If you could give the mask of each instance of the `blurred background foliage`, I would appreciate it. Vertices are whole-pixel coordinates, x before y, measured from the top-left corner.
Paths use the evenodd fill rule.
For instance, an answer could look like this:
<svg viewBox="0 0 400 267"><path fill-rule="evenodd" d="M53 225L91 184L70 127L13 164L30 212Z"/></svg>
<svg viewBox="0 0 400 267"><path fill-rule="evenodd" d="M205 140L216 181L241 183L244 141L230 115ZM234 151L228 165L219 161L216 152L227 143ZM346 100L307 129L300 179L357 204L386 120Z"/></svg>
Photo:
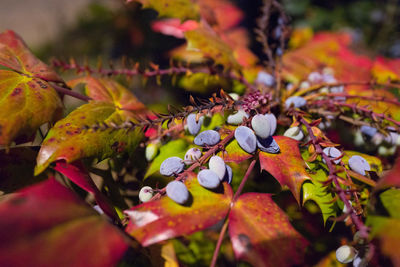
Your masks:
<svg viewBox="0 0 400 267"><path fill-rule="evenodd" d="M153 32L150 25L157 17L157 13L149 9L142 9L139 3L126 4L122 1L103 1L94 1L78 13L76 23L65 27L59 31L57 38L36 48L34 52L41 58L48 62L52 57L59 59L66 60L72 57L80 63L87 62L95 68L100 59L103 66L107 67L109 61L114 61L113 65L118 65L119 60L123 57L130 58L144 67L149 66L150 61L167 68L169 61L169 51L173 48L183 44L184 40ZM347 31L352 34L356 51L372 56L381 55L389 57L400 57L400 11L397 0L384 0L380 1L366 0L349 1L345 0L324 1L320 0L283 0L282 2L292 20L293 28L308 28L315 32L320 31ZM129 86L145 104L153 104L152 108L162 112L165 105L160 103L187 104L188 92L184 90L172 89L170 77L162 77L163 90L152 78L145 84L149 90L142 90L143 86L141 79L133 79L133 83ZM255 41L253 30L260 13L261 0L254 1L237 0L233 2L246 14L241 24L249 31L251 38L251 49L262 58L261 45ZM191 94L195 96L201 96L201 90L192 90ZM181 80L177 87L184 86L185 81ZM196 89L196 81L191 80L192 87ZM221 84L215 83L215 89L221 88ZM158 102L162 105L153 105Z"/></svg>

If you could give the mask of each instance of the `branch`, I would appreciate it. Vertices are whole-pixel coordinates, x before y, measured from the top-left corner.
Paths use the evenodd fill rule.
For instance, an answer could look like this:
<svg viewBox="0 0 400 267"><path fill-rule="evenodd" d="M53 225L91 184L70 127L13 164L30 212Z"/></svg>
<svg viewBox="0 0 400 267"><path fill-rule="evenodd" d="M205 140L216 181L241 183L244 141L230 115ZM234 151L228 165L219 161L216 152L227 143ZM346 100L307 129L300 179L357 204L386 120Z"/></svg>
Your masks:
<svg viewBox="0 0 400 267"><path fill-rule="evenodd" d="M315 147L315 151L324 159L329 170L329 177L333 182L336 188L338 196L343 202L347 209L352 220L354 224L360 232L360 238L368 238L368 229L360 219L354 211L352 206L349 200L347 199L345 190L341 187L339 182L339 178L336 174L336 167L332 163L331 158L328 157L323 151L316 136L314 135L310 124L300 115L296 113L296 116L301 123L307 128L308 134L312 142Z"/></svg>
<svg viewBox="0 0 400 267"><path fill-rule="evenodd" d="M192 69L188 67L180 66L170 66L170 68L164 69L159 69L157 65L153 64L152 66L153 70L143 70L139 69L139 65L135 64L133 68L129 68L113 69L115 68L105 69L101 67L96 69L85 65L81 65L73 61L70 63L58 60L53 60L52 65L55 67L59 67L65 70L76 70L77 73L97 74L105 76L111 76L124 75L130 77L139 75L143 76L147 78L159 76L170 75L189 75L195 73L202 73L210 75L218 75L227 78L231 79L236 80L243 84L247 87L253 90L257 90L257 87L250 83L246 79L243 75L239 75L232 72L221 71L216 69L211 66L207 66L207 69Z"/></svg>
<svg viewBox="0 0 400 267"><path fill-rule="evenodd" d="M198 167L202 166L203 163L212 155L218 151L222 148L225 147L226 144L231 141L234 136L234 131L230 131L230 133L221 141L206 152L198 161L194 163L187 169L183 172L177 176L175 180L180 181L184 181L186 178L188 173L193 171ZM164 193L165 195L166 187L165 187L161 189L160 189L158 193L152 197L151 201L159 199Z"/></svg>

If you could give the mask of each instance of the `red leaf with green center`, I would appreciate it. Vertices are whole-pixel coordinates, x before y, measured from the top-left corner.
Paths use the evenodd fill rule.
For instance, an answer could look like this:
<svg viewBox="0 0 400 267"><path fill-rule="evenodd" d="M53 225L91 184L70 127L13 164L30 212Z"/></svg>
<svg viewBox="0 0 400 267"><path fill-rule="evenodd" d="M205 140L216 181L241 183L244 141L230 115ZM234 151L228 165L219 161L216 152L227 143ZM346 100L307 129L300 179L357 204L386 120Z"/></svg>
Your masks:
<svg viewBox="0 0 400 267"><path fill-rule="evenodd" d="M274 203L269 194L251 193L247 193L240 196L233 206L229 215L229 233L236 258L250 263L254 266L291 266L303 263L303 254L308 243L291 225L285 213Z"/></svg>
<svg viewBox="0 0 400 267"><path fill-rule="evenodd" d="M220 64L227 68L241 69L238 63L235 58L232 50L230 46L219 37L212 29L212 28L201 25L197 29L185 32L185 36L188 42L187 47L188 50L200 51L204 56L210 58L215 61L216 64Z"/></svg>
<svg viewBox="0 0 400 267"><path fill-rule="evenodd" d="M35 174L39 174L51 163L58 160L64 160L69 163L81 158L90 157L96 157L103 159L125 151L133 152L136 147L142 138L143 134L139 128L129 132L125 130L112 130L112 129L93 131L93 130L84 131L85 126L91 126L104 123L108 124L112 123L121 124L128 120L135 120L135 116L143 115L146 110L145 106L129 91L124 87L116 82L109 79L98 79L91 77L86 77L69 82L72 86L81 83L86 83L86 91L88 96L95 100L83 105L72 112L65 118L57 122L54 127L50 130L43 143L37 158L37 165L35 169Z"/></svg>
<svg viewBox="0 0 400 267"><path fill-rule="evenodd" d="M308 179L311 179L306 170L306 166L304 160L303 160L298 147L299 142L288 137L280 136L275 136L273 137L280 147L280 153L276 154L272 154L264 152L260 152L259 155L261 170L267 170L283 187L287 186L292 192L298 203L300 203L300 193L303 182Z"/></svg>
<svg viewBox="0 0 400 267"><path fill-rule="evenodd" d="M88 206L74 194L52 178L37 185L28 188L3 200L0 204L0 229L1 240L0 245L0 261L3 266L97 266L115 266L126 250L128 246L123 233L106 221L93 209Z"/></svg>
<svg viewBox="0 0 400 267"><path fill-rule="evenodd" d="M213 225L225 217L228 211L232 197L232 189L226 182L216 192L206 189L199 185L195 173L190 173L185 183L191 195L189 203L185 205L179 205L165 195L160 200L148 202L137 206L124 212L129 218L129 223L125 231L140 242L144 247L158 242L178 236L191 233L202 230Z"/></svg>
<svg viewBox="0 0 400 267"><path fill-rule="evenodd" d="M0 34L0 64L5 66L20 73L26 74L31 77L37 77L47 81L53 81L62 82L62 79L49 67L33 55L29 49L20 36L18 36L14 31L9 30Z"/></svg>
<svg viewBox="0 0 400 267"><path fill-rule="evenodd" d="M57 93L49 84L38 79L25 76L13 71L5 70L0 70L0 145L8 145L14 140L18 138L21 142L28 140L42 124L53 121L60 117L62 110L62 103Z"/></svg>
<svg viewBox="0 0 400 267"><path fill-rule="evenodd" d="M157 11L160 17L165 17L178 18L182 20L192 19L197 20L199 17L198 10L198 6L193 1L187 0L127 0L127 2L138 2L142 4L144 8L151 8Z"/></svg>

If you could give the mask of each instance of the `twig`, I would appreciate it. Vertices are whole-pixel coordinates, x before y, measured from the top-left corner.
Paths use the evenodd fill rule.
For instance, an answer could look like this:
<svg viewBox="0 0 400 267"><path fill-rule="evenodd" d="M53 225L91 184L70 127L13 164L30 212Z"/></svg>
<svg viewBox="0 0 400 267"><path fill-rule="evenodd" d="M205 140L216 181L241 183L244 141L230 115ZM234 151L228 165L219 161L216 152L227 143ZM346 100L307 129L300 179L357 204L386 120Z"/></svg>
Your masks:
<svg viewBox="0 0 400 267"><path fill-rule="evenodd" d="M194 163L187 169L182 173L177 176L175 180L180 181L184 181L184 179L186 179L188 173L191 172L202 165L208 158L219 150L222 148L220 147L225 147L226 144L231 141L231 140L234 136L234 131L231 131L225 138L206 152L198 161ZM158 193L152 197L150 201L159 199L164 193L165 195L166 188L164 187L164 188L160 189Z"/></svg>
<svg viewBox="0 0 400 267"><path fill-rule="evenodd" d="M237 190L234 195L232 200L231 205L235 204L234 203L240 195L243 189L245 184L249 177L255 165L256 161L256 159L253 159L248 168L243 179L242 180Z"/></svg>
<svg viewBox="0 0 400 267"><path fill-rule="evenodd" d="M210 267L215 267L216 265L217 260L220 248L221 248L222 242L228 227L229 220L230 219L226 218L223 226L220 232L219 237L217 242L216 247L214 251L212 260L210 264Z"/></svg>
<svg viewBox="0 0 400 267"><path fill-rule="evenodd" d="M352 206L350 202L346 197L346 193L340 185L338 177L336 174L336 167L333 165L331 160L323 151L316 136L315 136L309 123L300 115L296 114L300 122L307 128L308 134L315 148L316 153L318 153L325 161L329 170L329 179L332 179L336 189L339 197L343 202L349 212L350 217L360 233L360 238L368 238L368 229L360 219L354 211Z"/></svg>
<svg viewBox="0 0 400 267"><path fill-rule="evenodd" d="M83 101L87 102L93 99L90 98L90 97L83 95L77 92L71 90L67 88L59 86L55 84L51 84L52 87L58 92L65 95L68 95L77 99L83 100Z"/></svg>

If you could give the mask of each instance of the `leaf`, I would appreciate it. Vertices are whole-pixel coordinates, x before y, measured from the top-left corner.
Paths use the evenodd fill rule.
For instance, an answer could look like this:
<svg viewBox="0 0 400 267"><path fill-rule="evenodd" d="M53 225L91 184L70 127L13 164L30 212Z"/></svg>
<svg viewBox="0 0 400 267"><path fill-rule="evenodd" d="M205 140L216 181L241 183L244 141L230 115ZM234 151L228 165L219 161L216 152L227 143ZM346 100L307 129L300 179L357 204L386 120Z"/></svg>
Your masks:
<svg viewBox="0 0 400 267"><path fill-rule="evenodd" d="M240 147L236 139L234 139L226 146L225 147L224 151L219 152L218 155L221 157L223 157L224 161L229 162L234 162L238 164L245 160L249 159L253 157L253 155L246 152Z"/></svg>
<svg viewBox="0 0 400 267"><path fill-rule="evenodd" d="M82 163L76 162L73 164L69 164L62 162L58 162L54 168L57 171L63 174L63 175L88 192L93 193L97 203L104 212L106 214L117 222L120 220L115 210L109 202L107 198L100 192L95 184L89 174L84 167Z"/></svg>
<svg viewBox="0 0 400 267"><path fill-rule="evenodd" d="M399 203L400 199L400 189L390 189L380 194L380 199L383 206L391 217L387 217L376 215L371 215L367 217L367 225L372 226L371 237L376 238L380 240L380 249L383 253L385 255L391 258L394 266L400 266L400 256L397 249L400 245L400 207Z"/></svg>
<svg viewBox="0 0 400 267"><path fill-rule="evenodd" d="M127 116L130 117L133 115L129 112L142 113L146 113L146 109L145 105L138 100L133 93L123 86L117 82L111 79L107 78L97 78L89 76L85 76L80 78L69 81L68 84L69 86L74 87L81 83L85 85L85 91L86 95L97 101L102 101L114 104L117 108L124 109L120 111L124 115L124 110L128 110Z"/></svg>
<svg viewBox="0 0 400 267"><path fill-rule="evenodd" d="M151 8L157 11L160 17L165 17L178 18L182 20L192 19L194 20L198 20L199 16L198 10L198 6L190 0L127 0L127 2L138 2L142 4L144 8Z"/></svg>
<svg viewBox="0 0 400 267"><path fill-rule="evenodd" d="M233 52L229 45L220 38L211 28L201 25L197 29L185 32L185 36L188 42L187 49L189 50L200 51L204 56L212 59L216 64L220 64L227 68L240 69L240 66L234 57Z"/></svg>
<svg viewBox="0 0 400 267"><path fill-rule="evenodd" d="M225 88L229 86L229 83L227 79L213 75L205 73L194 73L194 74L182 76L179 80L178 85L183 88L187 91L192 92L203 93L207 93L220 88Z"/></svg>
<svg viewBox="0 0 400 267"><path fill-rule="evenodd" d="M31 53L29 49L20 36L18 36L14 31L8 30L0 34L0 64L7 67L20 73L26 74L27 76L40 78L46 81L50 81L61 82L63 81L56 72L55 72Z"/></svg>
<svg viewBox="0 0 400 267"><path fill-rule="evenodd" d="M233 5L231 1L223 0L216 1L212 0L200 0L199 3L201 16L206 19L209 24L216 27L222 32L230 29L238 25L244 16L243 11L234 5Z"/></svg>
<svg viewBox="0 0 400 267"><path fill-rule="evenodd" d="M283 76L293 82L297 83L307 78L309 73L318 70L322 66L331 67L334 71L334 75L337 80L343 82L366 81L371 80L371 73L372 62L368 57L356 54L349 47L352 40L350 35L346 33L336 33L322 32L317 34L304 45L283 55ZM358 91L363 87L357 86L347 86L346 90L354 90ZM353 71L357 67L357 72Z"/></svg>
<svg viewBox="0 0 400 267"><path fill-rule="evenodd" d="M47 177L43 175L34 177L33 172L35 165L35 160L37 153L33 148L27 147L15 147L10 149L10 151L0 150L0 160L1 164L0 173L0 191L6 193L11 193L26 186L34 184L41 181L45 180Z"/></svg>
<svg viewBox="0 0 400 267"><path fill-rule="evenodd" d="M132 131L107 129L94 131L92 130L84 131L85 126L92 126L97 124L110 123L121 124L128 120L135 121L136 116L145 114L146 110L145 106L129 91L125 87L110 79L104 78L84 77L69 82L69 86L75 86L80 83L86 83L86 94L96 101L92 101L80 107L72 112L65 118L57 122L49 132L43 143L38 155L35 171L36 175L40 173L46 169L50 163L59 160L64 160L68 163L72 162L78 159L89 157L96 157L104 159L125 151L132 152L141 140L143 135L141 129L137 128Z"/></svg>
<svg viewBox="0 0 400 267"><path fill-rule="evenodd" d="M158 20L152 23L151 27L153 31L163 33L161 34L173 36L177 38L183 39L184 37L184 32L188 30L192 30L198 27L198 25L197 21L189 20L188 20L183 23L178 19L170 18L172 19L164 19Z"/></svg>
<svg viewBox="0 0 400 267"><path fill-rule="evenodd" d="M191 195L190 203L186 205L180 205L165 196L158 200L145 203L124 211L129 218L129 222L126 231L144 246L148 246L168 239L202 230L213 225L225 217L228 211L232 197L232 191L230 186L225 182L217 192L208 190L199 185L195 173L190 173L185 183Z"/></svg>
<svg viewBox="0 0 400 267"><path fill-rule="evenodd" d="M393 168L380 179L375 189L376 190L385 188L393 186L398 187L400 187L400 158L398 158L395 163Z"/></svg>
<svg viewBox="0 0 400 267"><path fill-rule="evenodd" d="M122 233L106 221L69 190L52 178L44 182L21 191L0 202L0 216L7 219L0 220L0 234L2 242L0 242L0 261L3 266L57 266L115 266L126 250L128 246Z"/></svg>
<svg viewBox="0 0 400 267"><path fill-rule="evenodd" d="M313 201L320 207L323 218L324 225L330 216L336 217L337 213L337 207L334 201L334 197L332 195L322 183L327 180L327 175L324 170L320 169L314 174L310 174L312 181L303 183L303 205L309 200Z"/></svg>
<svg viewBox="0 0 400 267"><path fill-rule="evenodd" d="M0 70L0 145L10 145L12 141L18 138L24 141L30 138L42 124L56 120L61 115L62 109L62 103L56 91L47 83L36 78L31 78L9 70Z"/></svg>
<svg viewBox="0 0 400 267"><path fill-rule="evenodd" d="M173 140L164 145L161 146L159 154L157 155L151 163L149 168L146 173L144 178L146 178L150 176L156 172L159 171L161 165L164 160L170 157L174 156L179 157L183 160L184 156L189 148L189 144L183 139L176 139L178 140Z"/></svg>
<svg viewBox="0 0 400 267"><path fill-rule="evenodd" d="M91 157L97 157L101 160L107 158L124 151L133 151L140 141L143 135L139 128L129 132L122 130L118 130L114 131L110 129L94 131L90 130L87 131L83 130L85 126L103 122L108 123L112 122L118 124L125 122L126 118L125 119L117 108L112 104L101 102L91 102L81 106L69 114L65 119L58 121L50 131L43 142L37 158L37 165L35 168L35 175L39 174L47 168L49 164L55 161L63 160L69 163L82 158Z"/></svg>
<svg viewBox="0 0 400 267"><path fill-rule="evenodd" d="M380 83L384 83L388 81L400 81L400 59L389 59L382 57L377 57L373 65L372 70L372 74L375 79Z"/></svg>
<svg viewBox="0 0 400 267"><path fill-rule="evenodd" d="M326 169L322 168L315 163L307 163L311 169L309 173L312 181L307 181L303 183L303 205L310 200L315 202L319 207L323 216L324 226L328 218L332 216L336 217L338 208L336 203L332 194L323 183L328 180L328 176L326 172ZM305 150L302 154L303 159L307 159L309 156L309 151Z"/></svg>
<svg viewBox="0 0 400 267"><path fill-rule="evenodd" d="M260 164L261 170L266 170L283 186L287 186L291 191L299 204L300 202L300 193L303 182L311 178L310 177L306 170L306 166L298 147L299 142L288 137L280 136L275 136L273 137L280 147L280 153L276 154L272 154L264 152L259 153Z"/></svg>
<svg viewBox="0 0 400 267"><path fill-rule="evenodd" d="M233 206L229 215L229 233L236 258L248 262L254 266L291 266L303 263L303 254L308 243L291 225L285 213L274 203L269 194L251 193L247 193L240 196Z"/></svg>

